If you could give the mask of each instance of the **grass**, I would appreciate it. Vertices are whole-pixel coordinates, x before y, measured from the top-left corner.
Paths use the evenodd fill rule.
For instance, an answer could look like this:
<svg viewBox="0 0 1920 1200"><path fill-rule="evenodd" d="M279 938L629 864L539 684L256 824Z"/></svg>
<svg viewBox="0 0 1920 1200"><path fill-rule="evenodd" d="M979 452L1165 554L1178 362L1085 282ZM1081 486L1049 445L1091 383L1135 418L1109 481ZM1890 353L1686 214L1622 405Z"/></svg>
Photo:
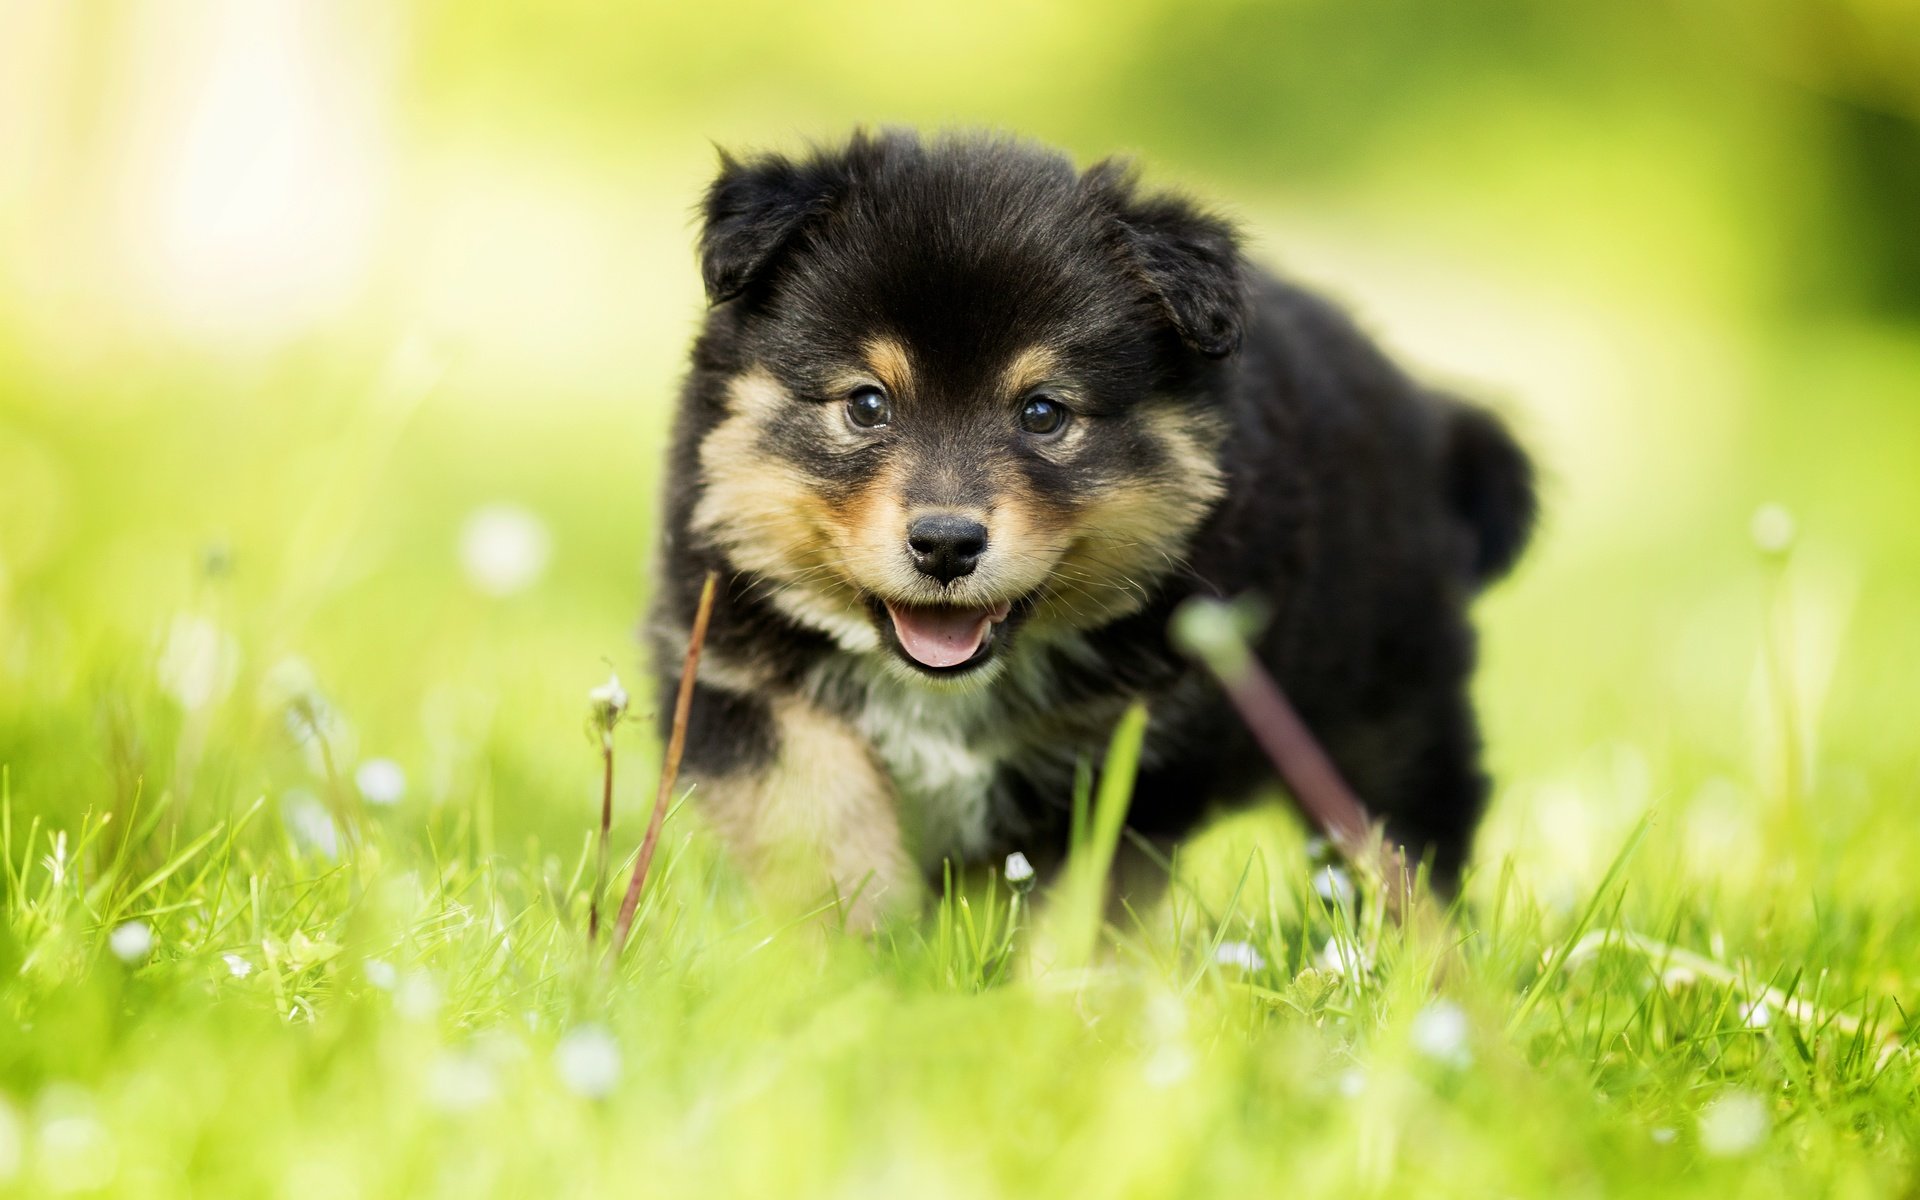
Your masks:
<svg viewBox="0 0 1920 1200"><path fill-rule="evenodd" d="M486 404L456 365L409 394L382 353L340 349L252 377L121 381L13 369L0 493L0 581L0 1189L17 1196L807 1194L1001 1195L1887 1195L1913 1189L1919 1128L1914 1051L1920 915L1911 901L1920 759L1912 747L1912 477L1882 443L1920 444L1911 338L1810 333L1777 349L1782 365L1844 357L1852 385L1830 421L1795 403L1755 400L1764 438L1738 473L1671 490L1666 512L1592 516L1609 492L1581 473L1557 485L1556 517L1527 571L1485 603L1488 749L1502 783L1464 899L1444 925L1400 928L1342 904L1296 824L1277 803L1225 821L1187 849L1166 903L1101 924L1077 875L1052 899L969 877L917 922L868 942L759 910L676 793L626 949L613 968L587 935L592 880L605 877L601 919L616 911L649 819L660 752L646 733L656 698L629 670L652 485L630 469L657 445L657 426L620 404L579 401L557 422ZM466 513L503 498L540 513L554 548L538 579L503 597L473 587L454 551ZM604 767L587 694L611 664L629 679L634 709L616 728L610 863L597 864ZM1755 548L1747 515L1777 494L1802 525L1787 549ZM1118 791L1080 803L1089 858L1111 853Z"/></svg>

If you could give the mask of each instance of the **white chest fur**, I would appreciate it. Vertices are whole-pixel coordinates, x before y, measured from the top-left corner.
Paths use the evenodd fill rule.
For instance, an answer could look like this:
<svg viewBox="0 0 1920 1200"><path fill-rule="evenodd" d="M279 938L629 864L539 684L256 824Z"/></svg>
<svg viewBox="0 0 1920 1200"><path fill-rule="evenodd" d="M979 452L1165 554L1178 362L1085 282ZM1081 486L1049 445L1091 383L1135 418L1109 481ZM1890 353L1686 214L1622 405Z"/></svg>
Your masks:
<svg viewBox="0 0 1920 1200"><path fill-rule="evenodd" d="M944 857L971 858L986 850L991 836L992 789L998 766L1009 750L994 730L1000 707L991 691L969 692L932 691L918 685L882 676L869 682L866 701L855 720L856 728L868 739L897 788L901 817L915 854L925 869L936 869Z"/></svg>

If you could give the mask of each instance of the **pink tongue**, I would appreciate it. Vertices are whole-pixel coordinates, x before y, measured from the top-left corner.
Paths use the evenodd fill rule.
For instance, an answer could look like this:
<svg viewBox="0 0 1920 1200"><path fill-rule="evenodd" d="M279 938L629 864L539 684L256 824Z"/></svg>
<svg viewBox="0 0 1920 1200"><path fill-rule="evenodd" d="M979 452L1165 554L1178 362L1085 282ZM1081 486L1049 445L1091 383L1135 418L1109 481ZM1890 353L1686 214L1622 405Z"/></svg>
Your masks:
<svg viewBox="0 0 1920 1200"><path fill-rule="evenodd" d="M889 603L887 607L900 643L909 655L923 665L934 668L947 668L966 662L978 651L992 622L1006 618L1010 605L1000 605L993 609L950 607L903 607Z"/></svg>

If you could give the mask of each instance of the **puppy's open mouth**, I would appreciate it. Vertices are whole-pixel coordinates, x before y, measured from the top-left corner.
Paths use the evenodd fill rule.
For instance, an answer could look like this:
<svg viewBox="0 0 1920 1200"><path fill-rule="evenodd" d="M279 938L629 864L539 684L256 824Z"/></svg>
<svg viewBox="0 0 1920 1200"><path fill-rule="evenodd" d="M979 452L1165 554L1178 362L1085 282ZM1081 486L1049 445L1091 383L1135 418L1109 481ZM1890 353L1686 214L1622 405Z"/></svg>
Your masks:
<svg viewBox="0 0 1920 1200"><path fill-rule="evenodd" d="M929 672L960 673L984 663L992 654L997 633L1010 616L1014 605L1010 602L978 607L954 605L907 605L881 601L896 647L910 662Z"/></svg>

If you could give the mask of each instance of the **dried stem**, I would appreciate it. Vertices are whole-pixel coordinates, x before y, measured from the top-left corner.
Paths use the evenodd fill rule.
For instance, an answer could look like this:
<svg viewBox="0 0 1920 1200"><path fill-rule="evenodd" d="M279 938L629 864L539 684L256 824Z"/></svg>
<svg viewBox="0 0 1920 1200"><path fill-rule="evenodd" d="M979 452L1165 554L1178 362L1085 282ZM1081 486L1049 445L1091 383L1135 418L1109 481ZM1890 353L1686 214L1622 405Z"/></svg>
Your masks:
<svg viewBox="0 0 1920 1200"><path fill-rule="evenodd" d="M600 921L600 904L607 885L610 832L612 813L614 758L611 728L601 731L601 749L603 761L603 787L597 863L590 899L588 929L588 940L590 947L597 938Z"/></svg>
<svg viewBox="0 0 1920 1200"><path fill-rule="evenodd" d="M717 574L709 571L703 586L688 643L676 698L672 724L652 813L616 922L612 944L612 953L618 955L626 944L660 835L683 752L698 664L711 616L717 585Z"/></svg>
<svg viewBox="0 0 1920 1200"><path fill-rule="evenodd" d="M1306 815L1322 830L1332 845L1357 869L1379 880L1388 913L1398 918L1406 912L1412 898L1414 878L1403 849L1376 829L1368 810L1346 782L1271 675L1252 654L1221 605L1194 602L1176 618L1176 639L1216 676L1259 745L1276 768Z"/></svg>

